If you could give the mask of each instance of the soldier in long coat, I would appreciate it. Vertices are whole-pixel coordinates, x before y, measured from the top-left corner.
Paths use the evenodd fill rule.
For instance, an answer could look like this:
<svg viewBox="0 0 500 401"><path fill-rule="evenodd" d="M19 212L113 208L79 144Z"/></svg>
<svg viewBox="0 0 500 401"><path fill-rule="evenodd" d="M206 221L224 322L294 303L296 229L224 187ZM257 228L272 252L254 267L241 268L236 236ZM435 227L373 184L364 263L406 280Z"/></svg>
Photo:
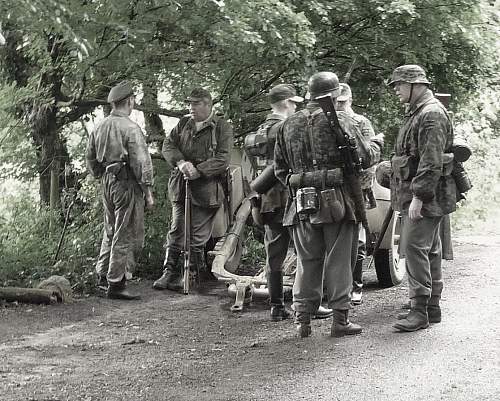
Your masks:
<svg viewBox="0 0 500 401"><path fill-rule="evenodd" d="M406 259L411 307L410 312L393 326L400 331L412 331L429 327L429 322L436 323L441 321L440 299L443 288L443 282L441 266L441 243L439 233L439 228L442 217L456 210L456 185L452 176L453 162L452 146L453 142L453 127L449 116L443 104L434 97L424 70L419 65L403 65L395 69L389 83L393 88L401 103L406 105L404 120L398 134L392 159L391 200L394 209L402 213L402 249Z"/></svg>

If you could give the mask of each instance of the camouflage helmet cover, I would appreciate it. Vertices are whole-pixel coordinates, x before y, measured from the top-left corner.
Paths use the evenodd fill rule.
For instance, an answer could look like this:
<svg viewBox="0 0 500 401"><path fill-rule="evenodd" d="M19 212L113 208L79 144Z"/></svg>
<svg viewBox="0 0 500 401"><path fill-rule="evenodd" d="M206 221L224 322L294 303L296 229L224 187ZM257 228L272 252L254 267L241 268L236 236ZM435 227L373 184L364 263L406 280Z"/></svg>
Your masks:
<svg viewBox="0 0 500 401"><path fill-rule="evenodd" d="M403 65L398 67L394 70L390 79L387 85L391 86L398 82L415 83L425 84L429 85L430 83L427 78L425 72L423 68L417 65Z"/></svg>
<svg viewBox="0 0 500 401"><path fill-rule="evenodd" d="M308 89L310 93L311 100L314 100L323 96L330 95L336 98L340 95L340 87L339 80L336 74L331 72L318 72L311 76L308 82Z"/></svg>

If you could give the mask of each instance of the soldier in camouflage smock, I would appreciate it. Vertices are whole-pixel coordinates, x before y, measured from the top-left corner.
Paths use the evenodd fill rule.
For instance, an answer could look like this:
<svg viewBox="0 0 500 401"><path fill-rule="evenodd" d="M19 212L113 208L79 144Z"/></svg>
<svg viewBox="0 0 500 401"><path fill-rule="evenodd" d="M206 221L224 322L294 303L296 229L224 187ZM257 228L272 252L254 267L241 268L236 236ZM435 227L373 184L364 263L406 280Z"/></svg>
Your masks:
<svg viewBox="0 0 500 401"><path fill-rule="evenodd" d="M125 289L126 273L134 266L134 253L142 248L144 240L144 203L150 209L154 203L152 192L153 178L153 167L143 134L139 126L128 117L134 107L134 95L131 85L125 81L111 89L107 100L112 106L112 112L96 128L89 137L86 153L86 160L89 171L96 178L102 178L104 214L104 232L99 256L96 268L101 286L108 282L107 296L111 298L126 299L138 299L138 296L130 293Z"/></svg>
<svg viewBox="0 0 500 401"><path fill-rule="evenodd" d="M358 148L359 153L363 155L362 159L366 162L360 175L361 187L365 196L367 208L373 208L376 206L371 204L373 197L372 187L375 173L375 164L379 162L383 143L383 134L376 135L370 121L362 115L355 113L352 107L352 91L348 84L342 83L340 85L341 93L337 99L336 108L337 112L344 112L351 117L357 129L355 130ZM364 228L359 223L359 235L356 262L353 267L353 280L351 297L351 301L353 305L361 304L362 300L363 276L363 262L366 257L366 233Z"/></svg>
<svg viewBox="0 0 500 401"><path fill-rule="evenodd" d="M417 65L403 65L394 70L389 85L393 87L401 103L406 104L405 116L395 144L395 152L392 158L391 201L394 209L401 212L403 221L401 238L406 259L411 307L410 313L393 326L400 331L413 331L428 327L429 323L441 322L441 310L439 304L443 287L441 264L441 243L439 233L439 226L443 216L456 210L456 185L452 176L453 158L451 151L453 140L453 128L446 110L429 89L430 84L423 69Z"/></svg>
<svg viewBox="0 0 500 401"><path fill-rule="evenodd" d="M315 99L322 96L330 96L335 99L340 93L338 77L332 72L322 72L313 75L309 80L308 86L312 101L308 104L306 109L296 113L283 122L279 130L275 150L275 174L282 183L289 186L291 195L288 199L282 224L291 227L293 239L299 260L293 290L293 303L300 336L305 338L311 334L311 316L319 306L323 292L323 276L325 281L329 306L333 311L334 320L331 331L331 336L341 336L361 333L361 327L349 321L348 316L352 278L351 266L356 255L358 234L353 201L350 195L350 189L343 182L343 163L335 137L324 114ZM299 213L306 192L316 200L317 207ZM339 119L342 126L347 132L352 132L354 128L352 119L344 113L339 113Z"/></svg>
<svg viewBox="0 0 500 401"><path fill-rule="evenodd" d="M190 105L191 114L182 118L166 138L163 144L162 153L166 161L173 169L170 176L168 186L169 197L172 204L172 213L170 229L167 236L163 275L153 283L153 288L160 290L167 289L177 291L183 288L182 275L179 260L183 245L184 229L184 203L185 191L184 180L189 180L191 189L191 271L196 272L205 269L204 248L212 233L215 215L221 206L225 196L222 184L229 164L233 140L233 132L230 124L215 114L212 109L212 98L209 92L201 88L195 88L186 100Z"/></svg>

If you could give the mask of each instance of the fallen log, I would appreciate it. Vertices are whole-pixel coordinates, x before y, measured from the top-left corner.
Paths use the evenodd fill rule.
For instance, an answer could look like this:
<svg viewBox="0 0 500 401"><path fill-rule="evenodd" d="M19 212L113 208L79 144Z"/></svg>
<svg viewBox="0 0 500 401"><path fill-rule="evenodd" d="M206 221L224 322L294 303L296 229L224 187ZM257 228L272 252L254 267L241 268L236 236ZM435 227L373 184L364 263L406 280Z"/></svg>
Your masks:
<svg viewBox="0 0 500 401"><path fill-rule="evenodd" d="M55 290L32 288L8 287L0 287L0 298L8 302L15 302L35 304L52 304L63 301L59 292Z"/></svg>

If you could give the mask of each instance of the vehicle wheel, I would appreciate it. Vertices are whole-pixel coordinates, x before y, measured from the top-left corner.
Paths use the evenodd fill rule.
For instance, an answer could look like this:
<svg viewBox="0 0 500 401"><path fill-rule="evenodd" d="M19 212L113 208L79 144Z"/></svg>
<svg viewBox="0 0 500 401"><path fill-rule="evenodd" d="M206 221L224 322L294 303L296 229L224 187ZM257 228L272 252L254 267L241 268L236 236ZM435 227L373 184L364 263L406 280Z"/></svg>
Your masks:
<svg viewBox="0 0 500 401"><path fill-rule="evenodd" d="M399 213L395 212L391 226L392 234L391 249L379 249L375 256L375 267L379 285L384 288L391 287L400 283L403 279L405 272L405 259L400 257L399 252L401 225Z"/></svg>

